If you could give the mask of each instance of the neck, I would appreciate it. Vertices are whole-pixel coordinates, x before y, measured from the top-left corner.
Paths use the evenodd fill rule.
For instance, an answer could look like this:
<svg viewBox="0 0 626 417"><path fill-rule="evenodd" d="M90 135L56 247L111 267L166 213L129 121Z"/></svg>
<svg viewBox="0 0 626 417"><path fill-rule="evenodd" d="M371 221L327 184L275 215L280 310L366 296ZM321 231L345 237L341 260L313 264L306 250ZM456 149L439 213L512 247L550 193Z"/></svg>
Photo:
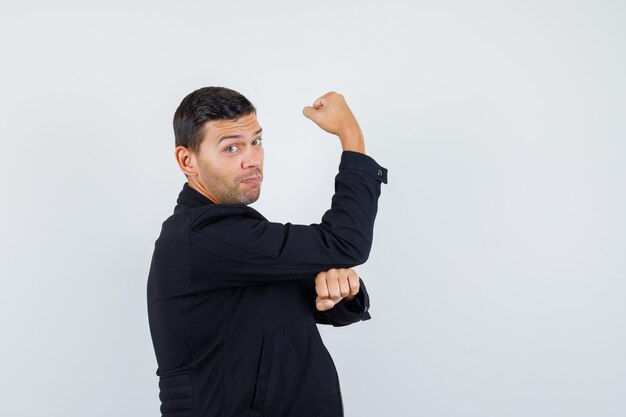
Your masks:
<svg viewBox="0 0 626 417"><path fill-rule="evenodd" d="M197 179L197 177L188 177L188 183L190 187L194 189L207 198L216 204L220 204L220 201L201 184Z"/></svg>

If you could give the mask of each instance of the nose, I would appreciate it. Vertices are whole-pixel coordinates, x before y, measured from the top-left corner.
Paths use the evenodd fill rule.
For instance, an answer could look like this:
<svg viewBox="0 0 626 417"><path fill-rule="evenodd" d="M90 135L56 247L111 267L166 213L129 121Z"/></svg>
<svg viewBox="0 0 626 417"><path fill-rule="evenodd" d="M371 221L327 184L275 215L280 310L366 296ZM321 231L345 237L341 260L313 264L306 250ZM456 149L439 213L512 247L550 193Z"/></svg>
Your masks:
<svg viewBox="0 0 626 417"><path fill-rule="evenodd" d="M260 167L263 161L263 152L261 148L257 148L251 147L246 152L242 160L242 168L246 169L251 168Z"/></svg>

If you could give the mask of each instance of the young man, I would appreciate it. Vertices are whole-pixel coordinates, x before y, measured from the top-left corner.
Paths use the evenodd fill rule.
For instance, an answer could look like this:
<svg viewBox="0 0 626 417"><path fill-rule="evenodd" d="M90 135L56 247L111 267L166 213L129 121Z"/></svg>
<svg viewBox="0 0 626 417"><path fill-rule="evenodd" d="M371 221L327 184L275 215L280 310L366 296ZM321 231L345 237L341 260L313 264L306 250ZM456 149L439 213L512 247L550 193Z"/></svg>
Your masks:
<svg viewBox="0 0 626 417"><path fill-rule="evenodd" d="M342 326L369 319L369 300L364 284L351 268L366 261L370 250L381 182L386 182L387 170L365 155L364 139L358 124L342 96L331 91L303 109L304 115L328 132L338 136L343 149L331 206L320 223L307 226L270 222L248 205L258 199L263 178L263 157L262 130L253 105L239 93L225 88L207 87L193 92L183 99L174 116L177 162L187 178L172 215L164 222L154 250L147 288L150 329L157 359L162 416L183 417L242 417L246 416L293 417L338 417L343 415L342 398L334 364L320 337L316 323Z"/></svg>

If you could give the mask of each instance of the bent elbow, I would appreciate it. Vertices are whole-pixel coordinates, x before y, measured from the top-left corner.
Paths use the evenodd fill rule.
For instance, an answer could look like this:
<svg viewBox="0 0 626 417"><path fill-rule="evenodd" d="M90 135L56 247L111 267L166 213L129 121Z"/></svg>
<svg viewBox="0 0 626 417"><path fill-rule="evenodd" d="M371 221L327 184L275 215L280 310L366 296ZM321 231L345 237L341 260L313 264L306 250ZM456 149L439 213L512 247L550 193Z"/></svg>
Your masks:
<svg viewBox="0 0 626 417"><path fill-rule="evenodd" d="M371 248L371 240L366 242L362 242L358 244L352 243L348 244L349 250L345 251L345 254L349 261L355 265L360 265L365 263L368 259L370 254Z"/></svg>

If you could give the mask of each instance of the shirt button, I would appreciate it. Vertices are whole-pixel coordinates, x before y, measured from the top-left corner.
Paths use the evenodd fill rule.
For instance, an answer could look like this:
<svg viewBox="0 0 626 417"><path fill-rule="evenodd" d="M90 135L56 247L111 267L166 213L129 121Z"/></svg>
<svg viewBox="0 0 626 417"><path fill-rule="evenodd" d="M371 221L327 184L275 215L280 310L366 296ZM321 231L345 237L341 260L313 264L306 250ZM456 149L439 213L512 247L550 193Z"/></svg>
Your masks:
<svg viewBox="0 0 626 417"><path fill-rule="evenodd" d="M378 170L377 174L379 175L377 176L382 176L383 174L382 170Z"/></svg>

